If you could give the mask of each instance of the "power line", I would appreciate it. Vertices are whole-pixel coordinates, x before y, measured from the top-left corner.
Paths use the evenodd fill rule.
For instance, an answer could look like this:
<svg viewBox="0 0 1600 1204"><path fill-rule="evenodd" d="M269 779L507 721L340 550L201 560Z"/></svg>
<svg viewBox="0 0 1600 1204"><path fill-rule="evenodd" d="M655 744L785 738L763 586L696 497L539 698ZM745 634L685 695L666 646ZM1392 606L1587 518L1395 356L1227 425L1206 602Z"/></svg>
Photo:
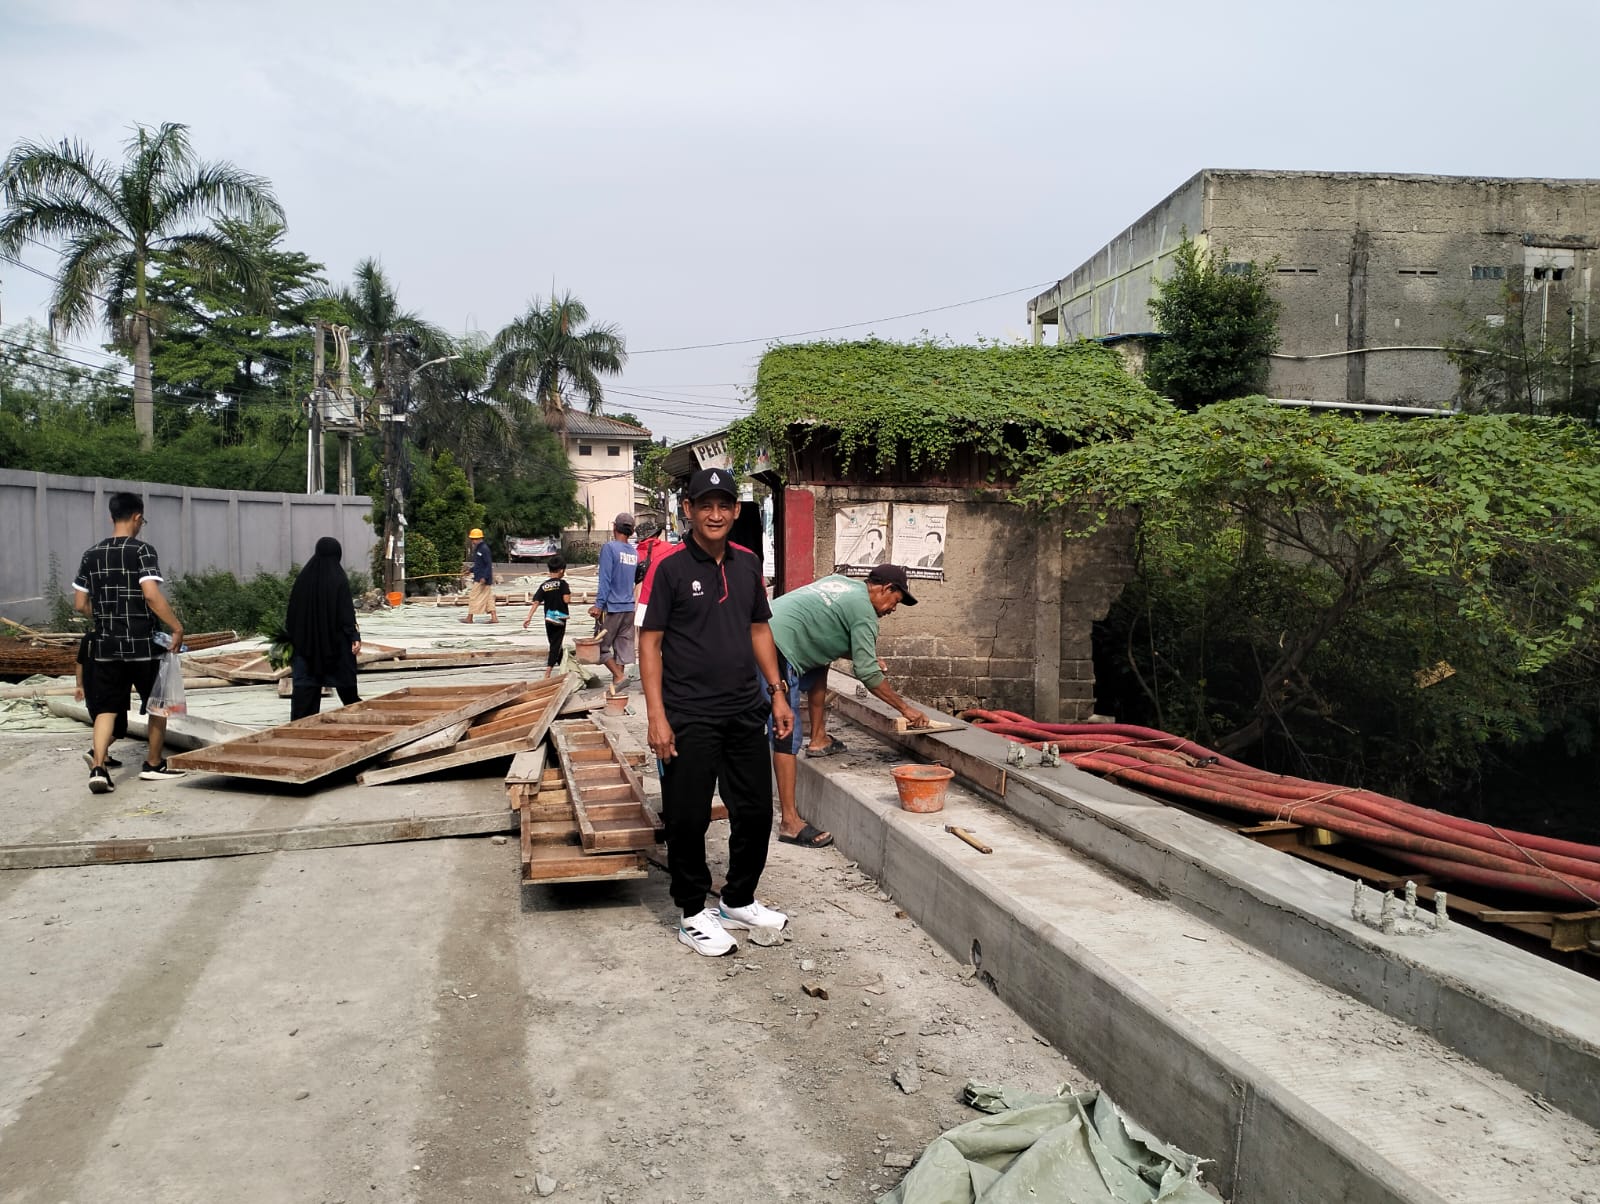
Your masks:
<svg viewBox="0 0 1600 1204"><path fill-rule="evenodd" d="M774 342L851 329L942 312L1041 289L1057 282L1051 280L963 301L862 321L776 335L680 346L634 350L627 352L631 356L677 352Z"/></svg>

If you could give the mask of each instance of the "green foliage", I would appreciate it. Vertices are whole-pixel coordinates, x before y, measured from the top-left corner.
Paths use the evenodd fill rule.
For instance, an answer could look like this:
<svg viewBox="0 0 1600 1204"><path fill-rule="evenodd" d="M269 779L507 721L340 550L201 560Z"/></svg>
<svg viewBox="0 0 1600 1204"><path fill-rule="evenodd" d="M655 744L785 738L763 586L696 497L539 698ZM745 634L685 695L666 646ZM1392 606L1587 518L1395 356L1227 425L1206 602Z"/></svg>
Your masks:
<svg viewBox="0 0 1600 1204"><path fill-rule="evenodd" d="M435 548L435 573L457 571L465 554L468 530L484 524L486 508L474 498L473 489L449 452L443 451L413 475L411 496L408 500L407 577L421 576L411 549L420 534Z"/></svg>
<svg viewBox="0 0 1600 1204"><path fill-rule="evenodd" d="M1010 345L952 346L930 340L910 344L871 339L857 342L823 342L771 348L761 359L755 387L756 411L732 428L729 450L736 463L749 461L759 448L786 448L793 437L802 446L813 438L827 438L845 468L943 467L958 447L969 445L993 456L1005 473L1020 472L1067 447L1100 440L1123 438L1155 419L1166 409L1157 397L1125 372L1116 354L1091 342L1059 346Z"/></svg>
<svg viewBox="0 0 1600 1204"><path fill-rule="evenodd" d="M272 635L282 628L290 591L299 570L295 569L281 575L263 572L242 585L231 573L223 571L187 574L176 579L169 590L170 601L188 632L197 632L233 629L242 636L260 633Z"/></svg>
<svg viewBox="0 0 1600 1204"><path fill-rule="evenodd" d="M576 483L567 461L552 433L546 429L541 432L549 444L524 461L518 473L497 475L485 481L477 493L486 514L482 527L499 557L506 558L506 541L511 537L554 536L579 518L579 508L576 502Z"/></svg>
<svg viewBox="0 0 1600 1204"><path fill-rule="evenodd" d="M1230 265L1226 247L1203 253L1187 236L1174 253L1171 274L1158 284L1158 296L1148 304L1162 337L1150 354L1145 377L1151 388L1187 408L1258 393L1265 387L1269 355L1278 345L1276 327L1278 304L1272 294L1270 268L1251 263Z"/></svg>
<svg viewBox="0 0 1600 1204"><path fill-rule="evenodd" d="M1543 700L1592 677L1600 583L1600 437L1569 422L1499 416L1363 421L1284 409L1258 399L1217 404L1188 416L1175 411L1129 440L1083 448L1060 457L1019 483L1018 499L1048 509L1087 507L1080 533L1106 520L1111 508L1139 508L1142 520L1142 590L1129 605L1145 605L1148 644L1144 691L1229 752L1251 747L1272 730L1305 739L1305 719L1359 733L1388 697L1396 738L1460 768L1462 745L1519 738L1538 729ZM1406 677L1447 660L1464 680L1435 686L1421 705ZM1172 679L1164 686L1150 679L1157 661ZM1181 650L1198 639L1210 653Z"/></svg>
<svg viewBox="0 0 1600 1204"><path fill-rule="evenodd" d="M407 581L417 587L415 592L436 593L441 582L441 574L452 572L456 565L443 565L439 549L431 538L421 531L408 529L406 540L406 567Z"/></svg>
<svg viewBox="0 0 1600 1204"><path fill-rule="evenodd" d="M672 477L664 470L664 463L670 450L668 441L664 438L643 446L635 460L634 477L636 483L648 491L653 509L664 511L668 508L668 497L673 484Z"/></svg>
<svg viewBox="0 0 1600 1204"><path fill-rule="evenodd" d="M1526 290L1508 285L1502 292L1500 322L1494 325L1480 316L1469 317L1462 307L1462 332L1449 343L1449 357L1460 372L1457 400L1463 410L1476 413L1512 413L1573 418L1600 427L1600 339L1589 338L1582 317L1566 304L1551 304L1537 282Z"/></svg>

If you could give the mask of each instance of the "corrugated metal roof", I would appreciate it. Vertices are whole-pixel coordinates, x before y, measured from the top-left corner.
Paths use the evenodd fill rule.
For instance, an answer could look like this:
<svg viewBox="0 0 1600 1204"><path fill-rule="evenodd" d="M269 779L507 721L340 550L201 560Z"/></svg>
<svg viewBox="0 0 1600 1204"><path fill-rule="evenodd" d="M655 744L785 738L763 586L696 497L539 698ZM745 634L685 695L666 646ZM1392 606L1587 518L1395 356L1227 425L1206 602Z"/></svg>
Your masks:
<svg viewBox="0 0 1600 1204"><path fill-rule="evenodd" d="M565 414L565 430L569 435L592 436L602 436L623 439L649 440L652 434L648 429L605 415L595 415L579 410L569 408ZM546 418L551 428L557 428L557 421L553 418Z"/></svg>

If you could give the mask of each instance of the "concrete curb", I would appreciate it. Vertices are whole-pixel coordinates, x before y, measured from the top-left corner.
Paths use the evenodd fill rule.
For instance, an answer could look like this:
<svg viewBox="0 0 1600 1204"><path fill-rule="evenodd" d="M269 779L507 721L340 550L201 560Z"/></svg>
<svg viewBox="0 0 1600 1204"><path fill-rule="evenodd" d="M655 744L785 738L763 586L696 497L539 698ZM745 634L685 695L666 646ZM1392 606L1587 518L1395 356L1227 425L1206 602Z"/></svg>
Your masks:
<svg viewBox="0 0 1600 1204"><path fill-rule="evenodd" d="M859 793L824 769L801 762L797 794L802 812L833 833L840 847L940 943L960 958L976 958L983 979L1003 1000L1160 1136L1218 1161L1211 1179L1236 1204L1391 1204L1442 1204L1445 1199L1306 1105L1291 1086L1275 1079L1170 1012L1148 992L1034 911L1027 902L987 881L962 844L937 836L939 818L901 813L891 793L879 799Z"/></svg>
<svg viewBox="0 0 1600 1204"><path fill-rule="evenodd" d="M1591 1125L1600 1128L1600 984L1522 949L1458 925L1426 938L1385 936L1350 919L1350 886L1344 879L1247 840L1211 823L1071 767L1009 769L1003 798L979 790L984 797L1062 843L1172 899L1195 915L1313 978L1420 1030ZM941 746L1003 766L1008 740L969 727L905 741L923 758L937 758Z"/></svg>

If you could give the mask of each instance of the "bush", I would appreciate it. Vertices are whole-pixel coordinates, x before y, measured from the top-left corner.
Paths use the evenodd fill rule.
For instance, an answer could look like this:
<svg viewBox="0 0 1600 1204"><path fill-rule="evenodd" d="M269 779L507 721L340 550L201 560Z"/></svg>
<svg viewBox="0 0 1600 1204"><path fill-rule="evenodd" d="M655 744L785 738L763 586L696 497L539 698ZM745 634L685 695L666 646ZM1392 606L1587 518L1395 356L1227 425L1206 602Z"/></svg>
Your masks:
<svg viewBox="0 0 1600 1204"><path fill-rule="evenodd" d="M406 543L406 576L408 585L414 583L419 592L436 593L439 586L441 569L439 551L431 538L419 530L412 529L407 532Z"/></svg>
<svg viewBox="0 0 1600 1204"><path fill-rule="evenodd" d="M235 630L241 636L272 633L282 626L290 590L298 573L297 569L281 575L262 573L242 585L230 572L220 571L185 575L176 579L170 591L171 603L188 632Z"/></svg>

